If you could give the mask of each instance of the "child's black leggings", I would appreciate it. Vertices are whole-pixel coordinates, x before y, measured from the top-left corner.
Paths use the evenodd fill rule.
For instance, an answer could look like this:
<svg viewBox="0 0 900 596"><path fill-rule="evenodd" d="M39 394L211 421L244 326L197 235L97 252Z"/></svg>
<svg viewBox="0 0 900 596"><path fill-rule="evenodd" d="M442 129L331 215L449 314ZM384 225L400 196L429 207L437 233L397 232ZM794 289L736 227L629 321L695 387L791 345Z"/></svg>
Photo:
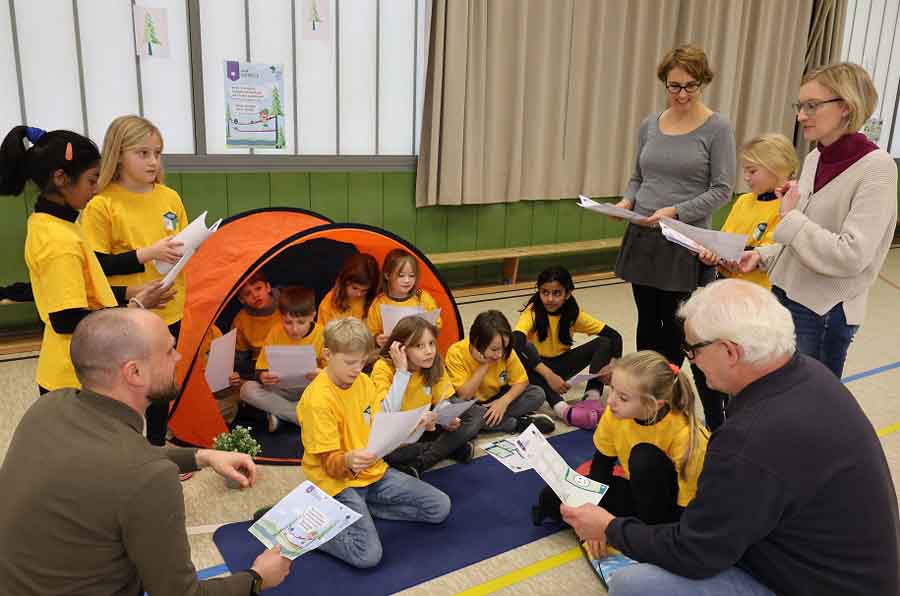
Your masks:
<svg viewBox="0 0 900 596"><path fill-rule="evenodd" d="M654 444L640 443L632 448L629 459L629 479L611 475L615 459L595 451L589 478L608 485L609 489L599 504L613 515L635 517L648 524L660 524L678 521L684 509L677 504L678 487L677 474L673 461ZM548 517L555 520L562 520L559 512L560 500L549 487L545 487L540 494L538 505L541 517Z"/></svg>

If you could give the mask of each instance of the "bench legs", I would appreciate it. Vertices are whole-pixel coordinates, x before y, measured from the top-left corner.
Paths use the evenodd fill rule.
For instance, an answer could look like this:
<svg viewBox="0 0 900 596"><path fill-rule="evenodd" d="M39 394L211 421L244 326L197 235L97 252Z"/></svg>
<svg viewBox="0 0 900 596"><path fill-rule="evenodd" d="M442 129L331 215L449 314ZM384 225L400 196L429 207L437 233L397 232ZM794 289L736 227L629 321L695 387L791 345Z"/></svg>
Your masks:
<svg viewBox="0 0 900 596"><path fill-rule="evenodd" d="M519 257L511 257L503 259L503 284L515 284L517 280L517 277L519 261Z"/></svg>

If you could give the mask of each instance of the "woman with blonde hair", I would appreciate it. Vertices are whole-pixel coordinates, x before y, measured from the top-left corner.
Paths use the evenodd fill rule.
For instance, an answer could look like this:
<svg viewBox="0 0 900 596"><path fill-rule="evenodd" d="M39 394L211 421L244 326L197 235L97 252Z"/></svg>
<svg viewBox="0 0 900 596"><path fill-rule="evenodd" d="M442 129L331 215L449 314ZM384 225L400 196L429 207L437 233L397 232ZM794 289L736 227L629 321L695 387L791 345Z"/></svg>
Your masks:
<svg viewBox="0 0 900 596"><path fill-rule="evenodd" d="M96 254L104 272L113 285L134 285L154 281L163 277L153 262L173 264L182 256L181 244L171 239L188 224L185 208L178 193L163 184L163 171L161 159L163 140L159 129L149 121L138 116L129 115L117 118L111 123L104 138L98 184L99 192L83 211L82 224L86 238ZM177 339L184 307L185 293L184 273L173 282L174 298L162 307L154 310L169 327L171 333ZM147 409L147 434L152 444L164 445L168 405L154 403Z"/></svg>
<svg viewBox="0 0 900 596"><path fill-rule="evenodd" d="M897 167L891 155L870 141L859 131L877 106L877 93L871 78L861 66L849 63L838 63L815 69L804 76L794 108L805 139L818 145L806 158L798 181L788 183L776 192L781 200L780 221L775 230L773 244L744 252L738 269L747 274L758 267L768 272L776 296L792 314L796 329L798 350L821 361L840 378L850 343L864 318L868 292L882 266L895 231L897 215Z"/></svg>

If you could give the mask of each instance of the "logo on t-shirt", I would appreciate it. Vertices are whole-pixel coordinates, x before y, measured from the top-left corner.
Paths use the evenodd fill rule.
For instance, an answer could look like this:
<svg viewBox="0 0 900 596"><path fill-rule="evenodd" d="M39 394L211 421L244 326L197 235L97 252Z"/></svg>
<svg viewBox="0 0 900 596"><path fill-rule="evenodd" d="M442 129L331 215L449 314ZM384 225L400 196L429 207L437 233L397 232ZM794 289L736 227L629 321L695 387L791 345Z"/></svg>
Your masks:
<svg viewBox="0 0 900 596"><path fill-rule="evenodd" d="M178 219L176 214L170 211L163 214L163 221L165 229L169 231L175 231L177 228Z"/></svg>
<svg viewBox="0 0 900 596"><path fill-rule="evenodd" d="M508 375L506 370L502 370L499 375L499 379L501 386L504 386L508 384Z"/></svg>
<svg viewBox="0 0 900 596"><path fill-rule="evenodd" d="M372 415L371 417L372 410L371 405L367 405L367 406L363 412L363 417L366 425L371 426L371 421Z"/></svg>
<svg viewBox="0 0 900 596"><path fill-rule="evenodd" d="M757 225L753 233L752 238L754 242L759 242L762 238L767 230L768 224L767 222L762 222Z"/></svg>

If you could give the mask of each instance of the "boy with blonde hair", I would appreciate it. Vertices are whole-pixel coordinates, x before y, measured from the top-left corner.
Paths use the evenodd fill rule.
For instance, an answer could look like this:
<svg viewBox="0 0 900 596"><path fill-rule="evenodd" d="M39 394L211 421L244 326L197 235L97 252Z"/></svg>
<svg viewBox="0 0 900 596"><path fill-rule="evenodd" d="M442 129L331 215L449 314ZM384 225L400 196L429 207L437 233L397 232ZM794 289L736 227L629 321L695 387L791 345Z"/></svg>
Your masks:
<svg viewBox="0 0 900 596"><path fill-rule="evenodd" d="M328 494L360 514L361 518L319 549L357 568L370 568L378 564L382 556L382 546L372 517L439 524L450 514L450 500L447 495L426 483L387 466L384 461L366 450L372 422L381 410L377 392L370 378L361 372L373 350L373 340L365 324L356 318L331 320L325 327L323 355L326 361L325 368L308 387L297 407L298 418L303 426L302 439L304 450L303 469L307 478Z"/></svg>

